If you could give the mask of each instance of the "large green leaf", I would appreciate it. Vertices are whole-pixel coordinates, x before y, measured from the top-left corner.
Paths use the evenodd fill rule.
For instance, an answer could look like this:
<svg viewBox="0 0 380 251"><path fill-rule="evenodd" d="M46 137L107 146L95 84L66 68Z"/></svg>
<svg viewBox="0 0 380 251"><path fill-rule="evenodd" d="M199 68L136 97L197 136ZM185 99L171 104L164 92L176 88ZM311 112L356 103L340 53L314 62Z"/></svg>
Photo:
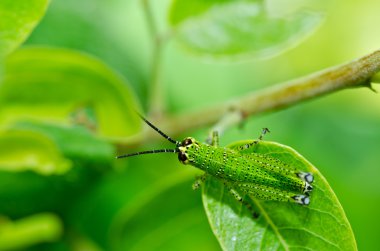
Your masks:
<svg viewBox="0 0 380 251"><path fill-rule="evenodd" d="M28 122L21 122L0 133L0 202L0 212L11 217L18 217L42 211L51 210L64 214L74 205L77 199L81 198L106 172L110 171L115 160L115 149L110 143L100 139L81 126L72 127Z"/></svg>
<svg viewBox="0 0 380 251"><path fill-rule="evenodd" d="M286 203L270 201L261 201L251 197L252 204L260 216L256 220L251 216L247 209L236 202L220 182L213 178L207 179L203 192L203 199L205 208L214 233L225 250L346 250L357 250L355 239L349 223L337 198L328 183L318 170L294 150L281 144L270 142L261 142L255 149L251 148L247 151L253 151L277 158L291 165L297 166L301 170L312 172L315 179L313 183L314 190L312 191L310 205L304 207L294 203ZM247 143L247 141L242 141L229 145L229 147Z"/></svg>
<svg viewBox="0 0 380 251"><path fill-rule="evenodd" d="M35 120L52 121L65 124L76 123L82 123L96 131L99 135L116 140L121 140L126 137L136 134L140 130L141 122L134 112L139 106L132 90L123 78L96 59L81 53L63 49L33 48L25 48L14 53L6 60L4 81L0 87L0 119L5 125L16 121L30 119Z"/></svg>
<svg viewBox="0 0 380 251"><path fill-rule="evenodd" d="M303 11L279 13L269 8L265 1L253 0L240 1L228 0L215 0L209 1L197 0L193 1L179 0L175 0L172 5L169 18L177 33L178 37L182 44L192 51L201 55L222 56L243 56L266 57L275 55L285 50L294 45L307 35L311 34L322 19L320 13ZM286 9L286 3L282 3Z"/></svg>
<svg viewBox="0 0 380 251"><path fill-rule="evenodd" d="M193 191L191 187L195 174L199 173L195 168L181 166L175 155L157 155L116 160L119 165L128 162L128 169L123 173L116 173L104 180L101 186L89 196L82 200L71 220L79 229L98 242L106 250L218 250L219 246L212 234L203 211L200 195L200 191Z"/></svg>
<svg viewBox="0 0 380 251"><path fill-rule="evenodd" d="M0 58L9 53L19 46L28 36L43 16L49 3L49 0L0 0Z"/></svg>
<svg viewBox="0 0 380 251"><path fill-rule="evenodd" d="M57 146L64 156L74 160L78 163L78 161L83 161L92 167L99 166L109 167L113 162L115 155L115 150L112 145L104 140L98 138L87 129L82 126L63 126L45 123L28 122L24 121L16 124L12 127L12 130L20 130L38 133L47 137ZM47 151L44 155L48 155Z"/></svg>
<svg viewBox="0 0 380 251"><path fill-rule="evenodd" d="M20 172L30 170L43 175L57 175L66 173L72 166L72 160L85 162L87 164L91 163L91 167L100 166L108 167L113 160L115 155L114 147L103 140L97 138L85 128L80 126L67 127L56 125L31 122L21 122L8 129L0 132L0 171Z"/></svg>
<svg viewBox="0 0 380 251"><path fill-rule="evenodd" d="M70 169L72 165L71 161L63 157L55 142L43 134L26 130L7 130L9 131L0 132L0 170L3 171L19 172L29 170L31 170L37 173L46 175L59 174L65 173Z"/></svg>
<svg viewBox="0 0 380 251"><path fill-rule="evenodd" d="M63 230L63 226L61 221L56 215L48 213L42 213L35 215L31 216L15 221L11 221L5 218L0 218L0 250L18 250L22 248L27 248L32 245L40 243L55 241L62 235Z"/></svg>

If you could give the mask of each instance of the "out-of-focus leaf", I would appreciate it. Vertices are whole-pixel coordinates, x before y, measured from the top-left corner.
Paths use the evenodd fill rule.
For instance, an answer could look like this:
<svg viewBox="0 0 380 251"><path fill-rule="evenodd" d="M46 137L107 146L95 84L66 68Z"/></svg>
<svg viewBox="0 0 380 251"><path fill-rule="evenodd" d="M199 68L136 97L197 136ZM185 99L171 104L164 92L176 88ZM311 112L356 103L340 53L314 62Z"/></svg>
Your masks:
<svg viewBox="0 0 380 251"><path fill-rule="evenodd" d="M31 247L29 246L40 243L47 242L55 241L62 235L63 229L62 223L60 219L55 215L48 213L43 213L36 215L30 216L16 221L12 221L5 219L0 219L0 250L12 250Z"/></svg>
<svg viewBox="0 0 380 251"><path fill-rule="evenodd" d="M113 174L103 181L101 185L82 201L70 220L79 229L95 240L106 250L192 250L196 249L219 250L218 244L213 236L203 211L200 195L200 191L192 191L191 185L197 172L194 168L181 166L175 156L161 155L157 155L144 158L133 158L116 160L120 164L128 163L128 170L124 173ZM110 202L105 205L104 201Z"/></svg>
<svg viewBox="0 0 380 251"><path fill-rule="evenodd" d="M301 170L310 172L314 174L313 190L311 194L311 202L309 206L303 206L293 203L285 203L270 201L261 201L251 197L253 205L260 215L258 219L253 219L247 209L236 202L220 182L213 178L207 179L203 192L203 201L214 233L225 250L302 250L357 250L355 239L351 227L339 202L328 183L318 170L293 149L277 143L269 142L261 142L255 149L249 148L248 151L253 151L271 156L291 165L296 166ZM242 141L231 144L230 147L248 143L248 141Z"/></svg>
<svg viewBox="0 0 380 251"><path fill-rule="evenodd" d="M45 13L50 0L1 0L0 3L0 58L9 53L19 46L29 35L38 23Z"/></svg>
<svg viewBox="0 0 380 251"><path fill-rule="evenodd" d="M114 147L109 143L104 140L98 138L82 126L64 126L45 123L27 122L20 122L11 127L16 130L26 130L42 134L48 137L58 146L63 155L78 162L79 161L84 161L92 166L109 166L114 161L115 151Z"/></svg>
<svg viewBox="0 0 380 251"><path fill-rule="evenodd" d="M81 123L92 129L102 136L115 140L122 140L126 137L136 134L140 130L141 122L134 111L140 107L131 89L124 79L96 59L82 53L61 49L35 48L27 48L15 52L7 59L4 79L0 89L0 119L6 124L16 121L29 119L33 120L52 121L65 124L76 123Z"/></svg>
<svg viewBox="0 0 380 251"><path fill-rule="evenodd" d="M252 0L244 1L222 0L205 1L199 0L192 1L180 0L175 0L172 5L169 18L171 23L176 30L180 42L184 45L191 51L201 55L214 56L237 56L268 57L280 53L293 46L305 37L313 32L322 19L320 14L313 12L300 11L295 13L289 13L278 15L270 11L264 1Z"/></svg>
<svg viewBox="0 0 380 251"><path fill-rule="evenodd" d="M11 131L0 132L0 170L4 171L21 172L19 171L31 170L40 174L46 175L57 174L61 174L67 172L71 167L71 161L63 157L57 145L48 137L40 133L23 130L15 130Z"/></svg>
<svg viewBox="0 0 380 251"><path fill-rule="evenodd" d="M73 205L101 178L106 171L111 169L115 159L114 147L110 143L98 138L83 127L77 126L57 126L59 125L25 122L20 122L0 135L1 148L0 153L0 212L13 217L19 217L42 211L53 211L66 214ZM70 168L54 170L52 164L60 166L68 163ZM46 168L40 171L46 163L54 162L48 166L51 170ZM29 168L29 161L37 166L33 169ZM61 156L57 160L56 155Z"/></svg>
<svg viewBox="0 0 380 251"><path fill-rule="evenodd" d="M155 181L138 193L138 197L131 201L128 201L114 220L119 228L111 228L111 230L120 230L110 232L111 240L116 241L112 243L115 250L132 250L136 251L141 250L182 250L186 251L197 250L215 250L217 247L217 241L209 242L213 237L202 207L200 193L194 192L191 188L191 183L194 178L183 172L177 172ZM164 201L176 203L161 203ZM184 243L193 243L190 245L184 245ZM188 198L183 201L184 197Z"/></svg>

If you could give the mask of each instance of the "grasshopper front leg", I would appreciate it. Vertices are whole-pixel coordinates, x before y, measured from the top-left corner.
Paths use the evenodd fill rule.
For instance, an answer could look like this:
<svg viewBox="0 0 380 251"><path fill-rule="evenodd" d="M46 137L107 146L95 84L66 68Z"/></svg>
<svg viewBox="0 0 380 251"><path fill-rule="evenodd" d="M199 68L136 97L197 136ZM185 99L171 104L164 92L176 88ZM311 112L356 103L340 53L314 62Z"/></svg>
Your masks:
<svg viewBox="0 0 380 251"><path fill-rule="evenodd" d="M219 146L219 135L218 131L213 131L212 136L211 145L217 147Z"/></svg>
<svg viewBox="0 0 380 251"><path fill-rule="evenodd" d="M195 190L199 189L201 185L205 182L207 174L206 173L202 174L204 175L196 176L196 179L192 186L192 189Z"/></svg>

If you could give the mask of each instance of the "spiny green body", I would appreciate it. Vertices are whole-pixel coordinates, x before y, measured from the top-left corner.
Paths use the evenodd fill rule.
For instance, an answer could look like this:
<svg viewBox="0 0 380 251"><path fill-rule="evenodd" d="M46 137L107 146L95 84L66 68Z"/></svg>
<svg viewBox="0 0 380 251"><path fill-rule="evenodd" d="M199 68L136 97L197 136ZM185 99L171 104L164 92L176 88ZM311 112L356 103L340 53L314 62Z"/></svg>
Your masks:
<svg viewBox="0 0 380 251"><path fill-rule="evenodd" d="M266 200L285 201L294 202L303 205L307 205L310 203L309 194L312 190L313 175L307 172L303 172L277 159L261 154L244 151L252 146L256 145L259 141L254 141L245 145L240 145L234 148L226 148L218 147L218 137L217 133L213 133L212 145L204 144L197 141L193 138L189 137L180 142L172 139L143 117L140 116L148 125L165 138L176 146L175 149L162 149L145 151L118 156L118 158L128 157L142 154L163 153L178 153L178 159L184 164L190 164L204 171L207 175L211 175L222 181L234 197L238 200L244 202L240 193L252 195L259 199ZM264 127L262 135L258 138L261 140L264 133L270 131ZM194 185L195 188L201 184L198 180Z"/></svg>
<svg viewBox="0 0 380 251"><path fill-rule="evenodd" d="M192 138L188 138L183 141L183 146L179 146L179 150L185 157L183 163L192 165L221 180L227 183L234 188L263 200L289 201L301 203L294 198L302 194L306 194L311 191L311 187L309 183L298 176L301 172L277 159L260 154L254 153L248 153L242 150L218 147L205 144L196 141Z"/></svg>

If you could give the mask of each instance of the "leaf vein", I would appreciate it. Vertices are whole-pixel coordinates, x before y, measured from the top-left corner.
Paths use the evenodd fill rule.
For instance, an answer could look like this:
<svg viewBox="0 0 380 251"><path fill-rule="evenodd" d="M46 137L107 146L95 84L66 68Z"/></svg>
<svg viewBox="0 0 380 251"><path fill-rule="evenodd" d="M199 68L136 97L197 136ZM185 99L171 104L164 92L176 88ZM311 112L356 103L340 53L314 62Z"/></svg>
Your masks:
<svg viewBox="0 0 380 251"><path fill-rule="evenodd" d="M277 229L280 230L288 230L299 231L303 231L313 236L318 238L328 244L335 247L336 248L340 250L339 246L330 241L318 234L305 228L301 228L287 227L281 227Z"/></svg>
<svg viewBox="0 0 380 251"><path fill-rule="evenodd" d="M273 222L266 211L262 206L261 204L256 198L252 197L251 198L252 200L256 205L257 206L267 222L270 226L274 232L277 237L279 241L286 251L290 250L289 249L289 246L283 237L280 233L278 228Z"/></svg>

